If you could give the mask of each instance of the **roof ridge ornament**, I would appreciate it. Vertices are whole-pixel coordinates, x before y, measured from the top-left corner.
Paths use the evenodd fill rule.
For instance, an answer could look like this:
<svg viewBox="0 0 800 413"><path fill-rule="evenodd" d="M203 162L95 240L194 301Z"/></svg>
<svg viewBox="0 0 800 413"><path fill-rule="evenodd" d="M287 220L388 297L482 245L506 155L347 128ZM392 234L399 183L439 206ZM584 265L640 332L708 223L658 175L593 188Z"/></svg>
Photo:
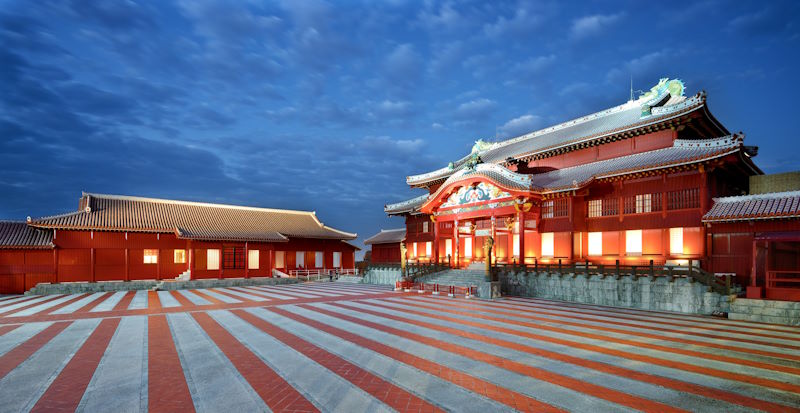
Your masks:
<svg viewBox="0 0 800 413"><path fill-rule="evenodd" d="M666 102L669 96L675 97L684 96L685 90L685 86L683 81L679 79L670 79L667 77L659 79L659 82L648 91L641 94L638 100L642 102L641 107L641 117L645 117L651 115L651 109L656 106L660 106Z"/></svg>

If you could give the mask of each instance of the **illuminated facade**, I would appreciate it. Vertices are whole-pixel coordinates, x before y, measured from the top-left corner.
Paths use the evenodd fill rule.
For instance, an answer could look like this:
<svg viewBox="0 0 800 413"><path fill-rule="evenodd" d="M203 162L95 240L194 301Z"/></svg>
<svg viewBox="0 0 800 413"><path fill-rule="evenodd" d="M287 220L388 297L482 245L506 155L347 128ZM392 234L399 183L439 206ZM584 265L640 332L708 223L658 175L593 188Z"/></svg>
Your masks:
<svg viewBox="0 0 800 413"><path fill-rule="evenodd" d="M426 191L413 199L385 206L386 214L406 217L408 260L422 262L436 261L459 266L485 260L483 246L487 236L495 240L491 260L500 263L561 263L586 262L602 264L659 265L687 265L691 260L712 271L711 224L703 221L715 198L747 194L749 176L763 174L752 160L758 148L744 145L744 135L731 132L709 112L704 91L687 98L682 81L664 79L637 100L501 142L476 141L470 154L436 171L406 177L408 186ZM745 284L750 270L727 267L725 271L735 272ZM727 263L717 260L718 268Z"/></svg>

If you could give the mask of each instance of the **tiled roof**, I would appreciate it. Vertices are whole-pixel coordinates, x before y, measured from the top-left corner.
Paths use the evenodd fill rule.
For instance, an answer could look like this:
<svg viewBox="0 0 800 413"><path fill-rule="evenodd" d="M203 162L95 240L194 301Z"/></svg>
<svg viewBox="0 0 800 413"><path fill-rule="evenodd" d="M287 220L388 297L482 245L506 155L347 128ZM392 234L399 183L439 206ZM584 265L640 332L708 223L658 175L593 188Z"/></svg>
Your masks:
<svg viewBox="0 0 800 413"><path fill-rule="evenodd" d="M504 141L495 143L487 150L479 154L485 163L503 163L508 157L521 158L579 143L658 123L704 107L705 103L705 94L700 93L687 99L681 96L666 98L664 105L652 108L649 115L642 116L642 100L637 100L599 112L553 126ZM454 163L454 168L445 167L432 172L407 177L407 183L412 186L424 184L445 178L464 167L466 157Z"/></svg>
<svg viewBox="0 0 800 413"><path fill-rule="evenodd" d="M791 191L772 193L728 197L714 198L714 205L703 217L703 222L717 222L788 218L800 218L800 191Z"/></svg>
<svg viewBox="0 0 800 413"><path fill-rule="evenodd" d="M45 228L142 232L175 233L182 238L204 240L266 241L286 241L287 237L333 239L355 239L357 235L337 230L323 225L313 212L272 209L124 196L83 193L81 204L85 209L65 214L37 219L30 222L32 226Z"/></svg>
<svg viewBox="0 0 800 413"><path fill-rule="evenodd" d="M577 189L596 179L604 178L631 173L697 162L723 156L738 151L742 148L742 139L738 136L727 136L713 140L676 140L671 147L619 157L533 175L534 191L543 193Z"/></svg>
<svg viewBox="0 0 800 413"><path fill-rule="evenodd" d="M384 209L385 213L390 215L408 213L413 212L421 206L428 198L428 194L424 194L398 203L390 204L385 205Z"/></svg>
<svg viewBox="0 0 800 413"><path fill-rule="evenodd" d="M399 243L405 238L406 232L406 228L401 228L399 229L381 230L380 232L364 241L365 245L375 244L394 243Z"/></svg>
<svg viewBox="0 0 800 413"><path fill-rule="evenodd" d="M15 248L53 248L52 237L52 232L48 230L38 229L30 227L24 222L0 221L0 249Z"/></svg>
<svg viewBox="0 0 800 413"><path fill-rule="evenodd" d="M743 147L742 136L736 135L710 140L675 140L672 147L664 148L585 164L537 174L527 175L516 173L496 164L480 164L473 170L462 170L448 178L430 198L434 198L451 183L458 182L475 175L487 176L499 184L508 188L529 191L533 193L553 193L567 191L583 187L595 180L633 173L705 161L740 151ZM398 208L398 212L386 212L392 214L407 212L406 210ZM425 197L422 201L417 201L420 207L429 197Z"/></svg>

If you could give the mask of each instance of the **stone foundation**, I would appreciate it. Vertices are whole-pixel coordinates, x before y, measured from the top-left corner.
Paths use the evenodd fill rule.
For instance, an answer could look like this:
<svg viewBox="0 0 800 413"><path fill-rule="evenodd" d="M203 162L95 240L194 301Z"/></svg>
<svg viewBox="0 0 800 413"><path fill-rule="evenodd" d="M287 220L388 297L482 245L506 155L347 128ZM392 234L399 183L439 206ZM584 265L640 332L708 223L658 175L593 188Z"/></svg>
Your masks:
<svg viewBox="0 0 800 413"><path fill-rule="evenodd" d="M711 314L715 312L729 312L731 297L709 291L705 285L682 278L657 277L653 279L646 276L635 277L631 276L623 276L618 279L609 275L604 278L600 275L568 274L560 276L556 273L547 274L542 272L537 275L533 273L506 271L499 275L502 293L506 295L543 298L598 305L626 307L649 310L678 312L692 314Z"/></svg>
<svg viewBox="0 0 800 413"><path fill-rule="evenodd" d="M484 299L493 299L501 297L501 283L497 281L493 282L482 282L478 284L477 292L476 297Z"/></svg>
<svg viewBox="0 0 800 413"><path fill-rule="evenodd" d="M732 301L730 307L729 318L735 320L761 322L794 326L800 326L800 302L795 302L742 298L737 298Z"/></svg>
<svg viewBox="0 0 800 413"><path fill-rule="evenodd" d="M56 284L40 283L24 294L28 295L42 295L67 294L123 291L134 290L150 290L156 288L163 290L173 290L203 288L262 285L294 284L300 282L296 279L290 278L235 278L231 279L207 279L183 281L157 281L153 280L122 282L111 281L107 282L83 283L60 283Z"/></svg>
<svg viewBox="0 0 800 413"><path fill-rule="evenodd" d="M395 281L400 281L402 277L401 269L388 267L389 268L371 268L367 270L363 277L363 283L385 285L395 285Z"/></svg>

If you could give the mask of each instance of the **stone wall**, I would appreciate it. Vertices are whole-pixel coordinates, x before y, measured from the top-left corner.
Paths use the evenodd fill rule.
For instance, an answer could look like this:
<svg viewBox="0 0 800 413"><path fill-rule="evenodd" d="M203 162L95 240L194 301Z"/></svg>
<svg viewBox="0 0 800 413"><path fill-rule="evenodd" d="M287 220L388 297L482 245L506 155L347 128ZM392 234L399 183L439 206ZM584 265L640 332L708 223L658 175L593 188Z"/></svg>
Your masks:
<svg viewBox="0 0 800 413"><path fill-rule="evenodd" d="M379 268L368 268L363 277L362 283L386 285L395 285L395 282L401 280L402 277L400 268L390 267L383 268L377 267Z"/></svg>
<svg viewBox="0 0 800 413"><path fill-rule="evenodd" d="M122 282L111 281L107 282L86 282L49 284L51 283L40 283L24 294L48 295L103 292L135 290L150 290L156 288L163 290L171 290L241 286L291 284L298 283L298 279L288 278L235 278L233 279L209 279L182 281L157 281L153 280Z"/></svg>
<svg viewBox="0 0 800 413"><path fill-rule="evenodd" d="M499 275L502 293L508 295L553 299L581 303L662 311L669 311L693 314L711 314L715 312L728 312L731 297L708 291L707 286L682 278L656 277L652 279L646 276L622 276L618 279L610 275L604 278L600 275L566 274L560 277L557 273L548 274L540 271L539 275L526 272L515 273L511 270L503 272Z"/></svg>
<svg viewBox="0 0 800 413"><path fill-rule="evenodd" d="M756 299L736 298L731 304L729 315L730 319L737 320L761 322L794 326L800 326L800 302L793 302Z"/></svg>

